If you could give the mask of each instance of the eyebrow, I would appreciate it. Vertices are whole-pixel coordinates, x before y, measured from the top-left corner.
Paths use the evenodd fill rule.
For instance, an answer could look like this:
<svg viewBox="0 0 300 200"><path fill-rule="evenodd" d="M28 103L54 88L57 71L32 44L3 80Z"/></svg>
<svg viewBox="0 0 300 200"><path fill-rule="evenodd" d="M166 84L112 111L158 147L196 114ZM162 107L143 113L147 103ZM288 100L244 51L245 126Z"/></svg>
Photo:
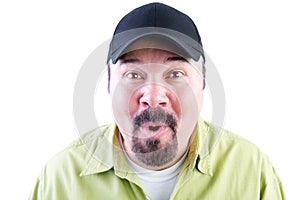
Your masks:
<svg viewBox="0 0 300 200"><path fill-rule="evenodd" d="M179 56L171 56L173 57L168 57L165 62L177 61L188 62L186 58Z"/></svg>

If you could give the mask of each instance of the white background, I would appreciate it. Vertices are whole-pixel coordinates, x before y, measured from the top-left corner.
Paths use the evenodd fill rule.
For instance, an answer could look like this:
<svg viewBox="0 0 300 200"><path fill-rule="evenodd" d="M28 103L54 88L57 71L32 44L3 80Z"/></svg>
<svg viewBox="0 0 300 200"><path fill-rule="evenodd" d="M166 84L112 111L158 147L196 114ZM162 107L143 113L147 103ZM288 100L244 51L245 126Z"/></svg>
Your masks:
<svg viewBox="0 0 300 200"><path fill-rule="evenodd" d="M119 1L113 0L105 1L32 1L13 1L0 2L0 132L1 136L0 145L1 199L27 199L42 168L50 158L78 137L73 119L72 109L74 84L79 71L87 56L100 44L110 38L117 23L127 12L147 1ZM300 108L299 85L299 70L300 66L299 55L300 37L299 22L300 16L299 7L296 0L256 0L240 1L236 0L218 1L164 1L188 14L197 24L206 51L214 62L222 79L226 96L226 116L225 127L257 144L270 158L282 180L288 199L299 199L299 155L300 149L298 124ZM101 104L95 108L98 116L110 115Z"/></svg>

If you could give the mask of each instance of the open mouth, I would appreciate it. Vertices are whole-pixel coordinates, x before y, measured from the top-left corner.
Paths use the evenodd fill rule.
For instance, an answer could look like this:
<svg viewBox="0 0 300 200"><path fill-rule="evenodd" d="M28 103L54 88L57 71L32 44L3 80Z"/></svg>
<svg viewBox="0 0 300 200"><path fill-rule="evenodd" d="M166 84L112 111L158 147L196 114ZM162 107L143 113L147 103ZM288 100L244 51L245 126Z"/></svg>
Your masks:
<svg viewBox="0 0 300 200"><path fill-rule="evenodd" d="M167 136L169 133L173 132L167 124L154 122L145 122L139 129L139 137L154 141L156 140L160 140Z"/></svg>
<svg viewBox="0 0 300 200"><path fill-rule="evenodd" d="M160 126L149 126L149 130L152 131L156 131L160 129L162 127Z"/></svg>

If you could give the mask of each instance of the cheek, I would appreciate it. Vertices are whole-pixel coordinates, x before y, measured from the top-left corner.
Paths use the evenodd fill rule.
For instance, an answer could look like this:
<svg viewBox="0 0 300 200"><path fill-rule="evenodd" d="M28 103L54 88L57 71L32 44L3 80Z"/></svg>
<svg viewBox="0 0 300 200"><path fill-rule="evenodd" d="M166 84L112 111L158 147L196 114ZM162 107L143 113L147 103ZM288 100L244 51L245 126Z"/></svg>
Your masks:
<svg viewBox="0 0 300 200"><path fill-rule="evenodd" d="M122 133L131 133L133 128L132 127L132 118L130 114L130 108L135 104L132 100L132 89L131 89L125 84L124 84L120 81L112 87L111 94L112 108L113 114L115 121L118 126L118 127Z"/></svg>
<svg viewBox="0 0 300 200"><path fill-rule="evenodd" d="M203 97L202 93L202 89L196 88L194 84L194 87L190 87L191 84L187 84L184 88L185 89L178 90L177 93L180 99L179 100L181 105L182 111L182 118L180 126L178 132L178 140L182 142L182 144L186 144L188 141L200 116L200 112L202 107L202 101Z"/></svg>
<svg viewBox="0 0 300 200"><path fill-rule="evenodd" d="M189 121L193 121L198 119L199 115L200 107L199 108L201 102L198 95L193 92L193 90L189 89L185 89L187 90L182 91L179 96L180 96L180 100L182 112L182 116L183 120Z"/></svg>
<svg viewBox="0 0 300 200"><path fill-rule="evenodd" d="M200 75L198 77L195 71L195 76L191 77L184 82L173 87L173 90L177 98L182 113L182 117L184 120L189 119L193 121L199 119L199 116L202 109L203 99L203 80Z"/></svg>
<svg viewBox="0 0 300 200"><path fill-rule="evenodd" d="M203 79L201 75L198 75L193 78L189 84L194 96L195 100L196 100L195 104L197 105L197 109L199 113L201 112L203 103L203 88L204 84Z"/></svg>
<svg viewBox="0 0 300 200"><path fill-rule="evenodd" d="M135 91L132 90L130 95L127 97L128 99L127 109L129 117L132 119L134 118L136 114L142 111L143 110L138 110L140 109L139 102L140 97L141 99L142 93L140 92L135 90Z"/></svg>
<svg viewBox="0 0 300 200"><path fill-rule="evenodd" d="M201 112L203 103L203 93L202 88L198 88L200 89L194 92L196 99L197 108L199 113Z"/></svg>

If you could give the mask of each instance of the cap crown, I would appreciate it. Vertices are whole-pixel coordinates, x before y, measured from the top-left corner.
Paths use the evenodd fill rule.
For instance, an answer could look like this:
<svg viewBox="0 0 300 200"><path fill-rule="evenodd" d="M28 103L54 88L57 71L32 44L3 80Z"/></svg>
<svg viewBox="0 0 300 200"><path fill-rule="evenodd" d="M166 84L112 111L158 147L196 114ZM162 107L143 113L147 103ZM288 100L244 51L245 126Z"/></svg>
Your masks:
<svg viewBox="0 0 300 200"><path fill-rule="evenodd" d="M119 33L133 29L147 27L156 27L165 28L180 32L190 37L196 41L202 46L201 39L196 26L190 17L183 13L167 5L160 3L150 3L137 8L133 10L121 19L115 30L114 35Z"/></svg>

